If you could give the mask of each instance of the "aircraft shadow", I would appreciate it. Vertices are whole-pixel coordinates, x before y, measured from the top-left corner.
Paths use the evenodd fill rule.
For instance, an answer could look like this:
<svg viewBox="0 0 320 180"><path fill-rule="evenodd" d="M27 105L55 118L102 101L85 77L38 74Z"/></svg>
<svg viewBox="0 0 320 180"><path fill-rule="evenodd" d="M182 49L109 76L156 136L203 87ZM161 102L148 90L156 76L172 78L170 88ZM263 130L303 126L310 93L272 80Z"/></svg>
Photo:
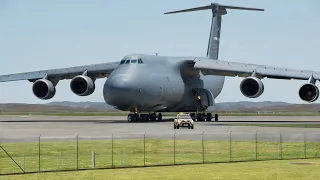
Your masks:
<svg viewBox="0 0 320 180"><path fill-rule="evenodd" d="M126 124L130 123L126 120L100 120L96 121L97 120L93 121L89 121L87 122L102 123L108 123L121 124L126 123ZM132 122L129 124L135 124L144 123L142 124L149 123L158 123L169 122L173 122L174 119L172 118L166 118L164 119L160 120L162 121L156 121L140 122Z"/></svg>
<svg viewBox="0 0 320 180"><path fill-rule="evenodd" d="M90 119L86 120L85 119L83 120L1 120L0 122L13 123L23 122L24 123L36 123L40 122L47 123L45 122L56 123L92 123L108 123L113 124L111 123L118 124L126 124L130 123L126 120L88 120ZM173 122L173 118L165 118L160 121L156 121L140 122L133 122L129 124L136 123L158 123L169 122Z"/></svg>

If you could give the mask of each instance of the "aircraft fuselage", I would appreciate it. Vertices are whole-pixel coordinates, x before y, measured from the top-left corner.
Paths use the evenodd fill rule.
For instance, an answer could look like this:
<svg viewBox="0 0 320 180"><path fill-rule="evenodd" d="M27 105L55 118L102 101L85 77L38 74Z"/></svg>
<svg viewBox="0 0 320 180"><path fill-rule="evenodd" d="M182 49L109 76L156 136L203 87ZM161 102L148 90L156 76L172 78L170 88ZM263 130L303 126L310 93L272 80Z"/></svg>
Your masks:
<svg viewBox="0 0 320 180"><path fill-rule="evenodd" d="M169 112L195 112L197 109L197 99L194 92L194 89L205 89L210 91L214 99L219 95L223 87L225 78L224 76L205 76L200 72L188 69L188 64L196 57L170 57L150 55L131 55L125 57L119 65L109 76L104 85L103 94L106 103L120 110L131 111L151 111L156 112L160 111ZM127 64L126 63L126 59L128 59Z"/></svg>

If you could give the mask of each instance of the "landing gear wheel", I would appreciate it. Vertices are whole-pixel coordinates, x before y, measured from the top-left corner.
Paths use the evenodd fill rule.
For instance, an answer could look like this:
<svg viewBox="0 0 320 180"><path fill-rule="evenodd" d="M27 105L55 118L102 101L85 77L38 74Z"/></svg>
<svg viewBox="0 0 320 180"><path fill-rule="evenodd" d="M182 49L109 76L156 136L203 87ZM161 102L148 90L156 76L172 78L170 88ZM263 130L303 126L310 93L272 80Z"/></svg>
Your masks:
<svg viewBox="0 0 320 180"><path fill-rule="evenodd" d="M156 115L157 114L154 113L150 114L150 121L156 121Z"/></svg>
<svg viewBox="0 0 320 180"><path fill-rule="evenodd" d="M198 113L197 116L197 121L202 121L203 119L202 113Z"/></svg>
<svg viewBox="0 0 320 180"><path fill-rule="evenodd" d="M129 114L127 118L128 122L137 122L139 119L139 114L135 114L131 113L132 114Z"/></svg>
<svg viewBox="0 0 320 180"><path fill-rule="evenodd" d="M162 113L159 113L158 117L158 121L161 121L162 119Z"/></svg>
<svg viewBox="0 0 320 180"><path fill-rule="evenodd" d="M219 116L216 112L214 119L215 117L215 121L218 121Z"/></svg>
<svg viewBox="0 0 320 180"><path fill-rule="evenodd" d="M141 119L140 118L139 114L135 114L134 117L135 117L134 121L137 122Z"/></svg>
<svg viewBox="0 0 320 180"><path fill-rule="evenodd" d="M208 121L212 121L212 113L207 113L206 120Z"/></svg>
<svg viewBox="0 0 320 180"><path fill-rule="evenodd" d="M149 115L150 114L141 114L140 117L140 121L143 122L148 122L150 118Z"/></svg>
<svg viewBox="0 0 320 180"><path fill-rule="evenodd" d="M190 117L195 121L196 117L195 119L195 113L190 113Z"/></svg>
<svg viewBox="0 0 320 180"><path fill-rule="evenodd" d="M146 114L146 118L145 122L147 122L151 120L150 117L150 115L148 114Z"/></svg>
<svg viewBox="0 0 320 180"><path fill-rule="evenodd" d="M133 120L133 114L128 114L127 118L128 122L132 122Z"/></svg>

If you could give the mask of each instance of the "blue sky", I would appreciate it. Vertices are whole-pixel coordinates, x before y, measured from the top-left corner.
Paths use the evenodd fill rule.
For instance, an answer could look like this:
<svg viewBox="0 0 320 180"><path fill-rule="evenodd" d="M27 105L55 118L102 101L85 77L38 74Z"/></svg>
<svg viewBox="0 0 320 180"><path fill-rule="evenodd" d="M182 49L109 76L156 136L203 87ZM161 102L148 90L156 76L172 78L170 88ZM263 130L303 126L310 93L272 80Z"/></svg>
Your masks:
<svg viewBox="0 0 320 180"><path fill-rule="evenodd" d="M107 62L119 60L128 53L140 53L179 56L205 56L211 19L211 11L203 11L164 16L164 12L209 4L213 1L205 0L198 1L192 0L181 0L177 1L169 0L156 1L138 0L133 1L99 0L92 1L76 0L62 1L64 0L48 1L34 0L22 1L0 0L0 20L1 24L0 33L0 74L7 74L21 72ZM261 64L300 69L320 70L320 21L320 1L314 0L296 1L298 0L267 1L247 0L237 1L225 0L223 1L214 1L222 4L264 8L266 12L241 11L229 10L227 15L223 17L219 60L223 60ZM294 103L303 103L298 96L298 90L305 81L264 79L265 91L263 95L255 99L248 99L241 94L239 87L242 78L227 77L222 94L218 97L217 102L244 101L282 101ZM97 88L93 95L86 97L78 97L69 90L69 81L60 81L57 87L57 95L49 101L38 100L32 93L32 84L27 81L0 83L0 102L44 103L54 101L103 101L102 92L103 83L107 79L98 79Z"/></svg>

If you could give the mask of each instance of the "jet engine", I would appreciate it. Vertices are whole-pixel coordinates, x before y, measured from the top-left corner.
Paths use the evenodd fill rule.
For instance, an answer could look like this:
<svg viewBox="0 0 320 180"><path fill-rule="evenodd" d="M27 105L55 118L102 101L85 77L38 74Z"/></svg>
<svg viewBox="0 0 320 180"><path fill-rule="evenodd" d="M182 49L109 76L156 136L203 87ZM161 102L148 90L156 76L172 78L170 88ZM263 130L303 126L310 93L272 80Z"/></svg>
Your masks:
<svg viewBox="0 0 320 180"><path fill-rule="evenodd" d="M70 83L70 87L73 93L74 93L79 96L87 96L92 94L95 90L95 84L93 79L87 76L83 75L78 75L73 78Z"/></svg>
<svg viewBox="0 0 320 180"><path fill-rule="evenodd" d="M305 84L300 88L299 93L300 98L305 101L312 102L316 101L318 99L319 95L319 90L317 86L311 83L306 83L308 84Z"/></svg>
<svg viewBox="0 0 320 180"><path fill-rule="evenodd" d="M40 99L41 99L45 100L50 99L54 96L56 92L55 85L50 81L46 79L40 79L36 81L33 84L32 88L34 95Z"/></svg>
<svg viewBox="0 0 320 180"><path fill-rule="evenodd" d="M264 91L264 86L262 82L259 78L251 76L250 77L246 77L241 83L240 85L240 89L243 95L249 98L256 98L260 96Z"/></svg>

